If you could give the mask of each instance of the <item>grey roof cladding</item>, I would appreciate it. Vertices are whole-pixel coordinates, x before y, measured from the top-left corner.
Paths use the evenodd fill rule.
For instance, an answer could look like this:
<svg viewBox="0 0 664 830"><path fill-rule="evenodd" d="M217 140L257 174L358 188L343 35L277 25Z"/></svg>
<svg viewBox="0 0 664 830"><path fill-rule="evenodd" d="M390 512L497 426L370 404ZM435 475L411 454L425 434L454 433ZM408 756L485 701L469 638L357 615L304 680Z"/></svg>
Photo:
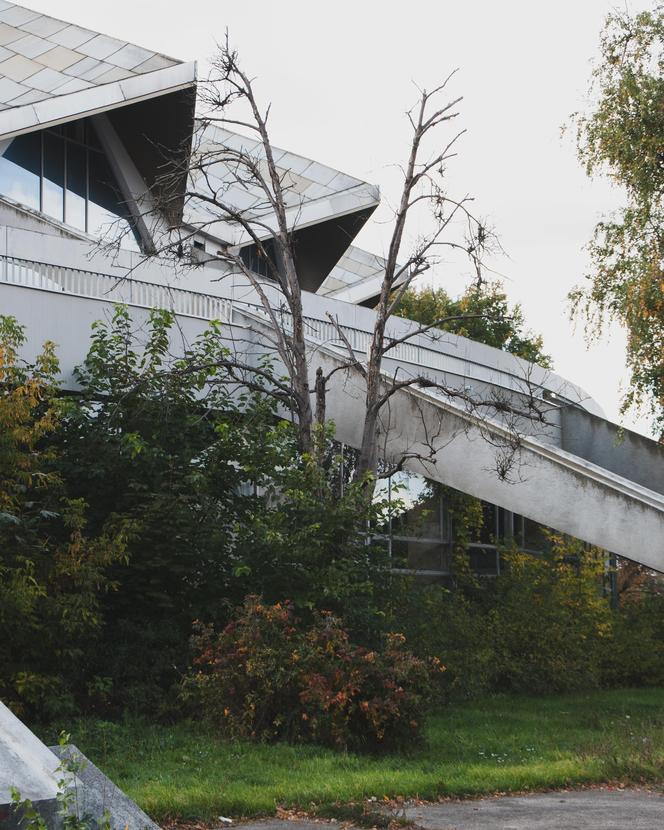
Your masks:
<svg viewBox="0 0 664 830"><path fill-rule="evenodd" d="M2 109L16 107L112 82L130 78L181 63L177 60L142 47L79 27L4 0L0 0L0 103Z"/></svg>

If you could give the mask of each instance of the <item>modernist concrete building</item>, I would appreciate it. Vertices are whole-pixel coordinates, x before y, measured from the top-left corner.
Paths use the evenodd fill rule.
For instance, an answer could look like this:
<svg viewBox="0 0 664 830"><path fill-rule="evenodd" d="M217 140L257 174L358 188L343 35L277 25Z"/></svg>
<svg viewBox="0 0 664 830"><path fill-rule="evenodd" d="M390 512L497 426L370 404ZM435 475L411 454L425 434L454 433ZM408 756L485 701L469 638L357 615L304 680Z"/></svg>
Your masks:
<svg viewBox="0 0 664 830"><path fill-rule="evenodd" d="M228 340L259 345L269 324L251 284L239 276L221 279L229 269L216 255L221 246L235 245L256 272L262 271L250 238L230 222L210 222L192 238L200 266L176 270L171 262L142 256L153 244L161 216L144 208L155 193L164 157L181 158L195 130L196 67L130 44L0 0L0 313L13 315L27 328L29 358L47 338L57 343L65 387L74 387L72 371L87 353L91 323L110 316L113 302L127 302L138 327L153 307L168 307L176 314L181 341L192 340L215 318L221 321ZM450 398L416 386L394 395L384 438L387 454L414 453L434 435L440 450L431 465L412 460L411 470L484 500L493 528L478 544L483 551L494 536L513 533L526 548L530 531L543 524L664 571L664 457L660 445L608 423L597 403L569 380L505 353L446 333L437 337L420 335L390 351L384 371L409 376L425 373L449 386L509 396L514 401L534 395L547 413L547 429L524 423L519 476L507 483L493 473L495 447L486 437L498 439L506 432L501 421L481 421ZM359 358L366 354L375 315L370 306L380 284L383 260L350 244L379 202L378 188L288 151L275 150L277 165L289 178L289 220L297 241L308 336L318 365L335 366L343 359L344 346L328 315L334 315ZM336 422L338 440L358 447L363 401L361 379L338 373L328 401L328 415ZM418 570L444 574L448 531L442 507L418 539L406 538L406 565ZM129 232L113 257L95 245L102 226L109 221ZM200 139L210 146L260 147L248 138L210 127ZM254 205L255 193L227 182L226 197L244 211ZM388 334L398 338L416 328L408 320L392 319ZM184 213L182 224L193 232L202 216ZM279 302L277 288L265 277L264 290ZM214 174L223 185L227 173L222 166ZM246 345L248 357L260 350Z"/></svg>

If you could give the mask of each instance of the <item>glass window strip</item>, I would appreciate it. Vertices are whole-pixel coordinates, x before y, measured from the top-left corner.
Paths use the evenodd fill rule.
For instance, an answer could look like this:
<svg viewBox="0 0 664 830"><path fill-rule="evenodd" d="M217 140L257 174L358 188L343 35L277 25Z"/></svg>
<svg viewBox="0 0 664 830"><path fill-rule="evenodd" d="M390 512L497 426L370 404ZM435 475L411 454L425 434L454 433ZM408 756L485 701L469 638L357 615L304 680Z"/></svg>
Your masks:
<svg viewBox="0 0 664 830"><path fill-rule="evenodd" d="M131 211L122 197L103 149L96 140L92 125L85 119L80 122L72 122L68 125L43 130L38 133L38 145L35 149L35 190L34 199L30 202L20 196L16 200L42 213L88 234L93 233L96 229L91 228L90 198L91 194L90 177L92 168L108 167L109 172L105 181L96 183L99 194L105 195L104 204L97 205L98 211L106 214L110 224L131 232L124 235L123 245L140 248L140 242ZM82 196L84 216L80 222L68 222L67 200L68 174L74 159L69 156L74 147L82 149L84 160L84 192ZM18 161L13 161L15 167L8 170L12 181L20 180L20 169L29 170ZM14 141L25 141L27 136L36 134L30 133L15 137ZM77 124L82 124L78 131L83 140L79 140L73 133ZM14 198L10 188L1 191ZM95 165L90 165L91 157L95 159ZM62 177L62 188L57 182ZM111 192L115 192L115 198L111 198ZM49 167L47 172L47 151ZM61 151L62 159L58 158Z"/></svg>

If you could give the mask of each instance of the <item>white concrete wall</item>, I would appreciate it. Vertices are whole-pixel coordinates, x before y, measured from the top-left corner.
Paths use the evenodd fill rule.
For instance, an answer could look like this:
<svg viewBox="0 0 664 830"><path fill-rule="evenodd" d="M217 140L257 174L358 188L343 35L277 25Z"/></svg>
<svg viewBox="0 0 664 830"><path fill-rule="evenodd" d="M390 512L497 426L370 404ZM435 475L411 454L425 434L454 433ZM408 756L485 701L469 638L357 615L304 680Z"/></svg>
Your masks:
<svg viewBox="0 0 664 830"><path fill-rule="evenodd" d="M411 462L411 468L441 482L542 523L664 571L664 497L536 438L525 438L510 482L501 481L495 472L497 447L502 431L499 424L483 424L435 395L411 390L394 395L383 419L383 443L386 455L397 457L404 453L428 453L427 435L439 452L430 464ZM83 361L89 342L91 322L111 317L112 303L0 283L0 313L10 313L26 324L29 341L26 357L34 357L45 338L57 342L65 383L71 387L73 366ZM337 437L352 446L360 446L364 391L361 378L355 373L338 372L328 395L328 416L336 422ZM177 354L203 330L207 321L181 316L172 347ZM321 346L311 367L312 375L319 364L328 369L337 364L340 357ZM233 337L258 341L260 325L247 318L245 329L234 328ZM148 314L146 309L134 309L133 314L139 336Z"/></svg>

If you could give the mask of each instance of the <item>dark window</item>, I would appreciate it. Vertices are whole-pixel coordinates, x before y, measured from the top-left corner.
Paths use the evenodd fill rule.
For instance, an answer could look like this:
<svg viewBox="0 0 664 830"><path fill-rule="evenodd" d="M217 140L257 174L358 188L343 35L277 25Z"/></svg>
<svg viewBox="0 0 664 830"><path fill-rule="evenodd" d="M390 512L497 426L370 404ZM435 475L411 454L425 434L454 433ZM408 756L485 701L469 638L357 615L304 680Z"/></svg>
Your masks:
<svg viewBox="0 0 664 830"><path fill-rule="evenodd" d="M496 575L500 572L499 565L499 553L497 549L493 547L482 548L482 547L474 546L468 549L468 559L470 568L475 574L488 576L492 575Z"/></svg>
<svg viewBox="0 0 664 830"><path fill-rule="evenodd" d="M80 230L97 235L105 235L110 232L122 236L122 247L137 247L138 237L129 208L122 196L113 173L90 122L84 119L47 130L20 136L11 141L0 158L0 193Z"/></svg>
<svg viewBox="0 0 664 830"><path fill-rule="evenodd" d="M256 246L252 244L241 249L240 255L244 263L250 270L259 275L270 278L274 278L271 266L268 260ZM267 240L261 244L272 263L276 262L273 240Z"/></svg>
<svg viewBox="0 0 664 830"><path fill-rule="evenodd" d="M392 567L396 569L402 569L440 573L449 573L450 561L449 546L444 543L411 539L393 539L391 548L392 556Z"/></svg>
<svg viewBox="0 0 664 830"><path fill-rule="evenodd" d="M473 535L472 542L489 545L495 544L497 539L498 529L497 517L498 509L495 505L484 502L482 502L482 513L483 519L481 527Z"/></svg>
<svg viewBox="0 0 664 830"><path fill-rule="evenodd" d="M514 515L515 539L518 545L524 550L532 552L541 552L546 551L549 545L546 536L546 528L531 520L519 515Z"/></svg>

